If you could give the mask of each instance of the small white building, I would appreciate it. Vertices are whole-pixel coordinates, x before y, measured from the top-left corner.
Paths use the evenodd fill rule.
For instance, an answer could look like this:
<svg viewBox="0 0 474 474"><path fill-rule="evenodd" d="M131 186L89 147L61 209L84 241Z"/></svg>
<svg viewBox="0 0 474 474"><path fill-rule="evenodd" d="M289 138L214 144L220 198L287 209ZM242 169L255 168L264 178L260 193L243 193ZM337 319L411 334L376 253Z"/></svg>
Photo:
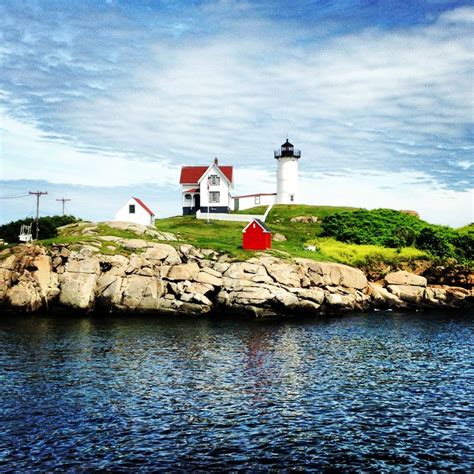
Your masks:
<svg viewBox="0 0 474 474"><path fill-rule="evenodd" d="M267 206L275 204L276 197L276 193L259 193L257 194L253 194L238 196L233 196L233 210L236 211L240 210L244 210L258 206Z"/></svg>
<svg viewBox="0 0 474 474"><path fill-rule="evenodd" d="M136 197L132 197L123 205L115 215L115 221L124 221L149 226L153 226L155 221L155 213L140 199Z"/></svg>
<svg viewBox="0 0 474 474"><path fill-rule="evenodd" d="M183 215L195 214L199 209L201 212L218 213L228 213L232 206L232 199L230 195L230 191L233 186L233 166L220 166L217 157L209 167L201 166L185 166L181 168L180 183L182 187L182 201Z"/></svg>

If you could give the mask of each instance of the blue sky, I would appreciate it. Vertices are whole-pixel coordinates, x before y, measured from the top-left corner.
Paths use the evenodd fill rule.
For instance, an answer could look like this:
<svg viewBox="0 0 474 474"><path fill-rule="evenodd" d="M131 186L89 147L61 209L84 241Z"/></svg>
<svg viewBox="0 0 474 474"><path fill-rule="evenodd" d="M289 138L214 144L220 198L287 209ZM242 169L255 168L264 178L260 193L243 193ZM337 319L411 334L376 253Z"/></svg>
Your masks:
<svg viewBox="0 0 474 474"><path fill-rule="evenodd" d="M434 1L231 1L4 1L0 3L1 43L0 105L1 115L0 223L32 214L33 197L15 197L36 189L49 191L42 199L42 212L49 214L59 211L58 197L71 197L67 210L86 219L109 219L130 194L141 197L163 217L179 213L180 199L178 180L180 165L209 164L215 156L236 168L236 194L275 191L275 165L272 152L288 137L302 152L300 167L302 201L309 203L418 210L423 218L433 222L458 226L473 221L473 129L474 7L471 2Z"/></svg>

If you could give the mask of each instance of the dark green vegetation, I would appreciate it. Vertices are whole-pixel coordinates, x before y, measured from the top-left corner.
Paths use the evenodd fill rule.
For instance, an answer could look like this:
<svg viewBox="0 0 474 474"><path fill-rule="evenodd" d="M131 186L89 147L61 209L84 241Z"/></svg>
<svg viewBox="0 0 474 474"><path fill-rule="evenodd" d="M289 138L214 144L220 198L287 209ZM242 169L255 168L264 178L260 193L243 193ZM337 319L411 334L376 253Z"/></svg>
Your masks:
<svg viewBox="0 0 474 474"><path fill-rule="evenodd" d="M57 228L68 224L76 222L79 220L73 216L48 216L39 218L39 239L41 240L55 237L58 235ZM33 237L35 235L36 229L34 219L28 218L11 222L0 226L0 238L9 243L19 243L19 235L20 229L23 224L29 225L33 223L32 228Z"/></svg>
<svg viewBox="0 0 474 474"><path fill-rule="evenodd" d="M401 212L388 209L365 210L359 209L352 212L339 212L328 216L322 221L323 236L333 237L339 241L358 245L367 244L399 249L410 246L427 252L434 257L443 258L454 258L462 262L473 260L474 238L474 225L467 226L457 230L449 227L429 224L415 216Z"/></svg>

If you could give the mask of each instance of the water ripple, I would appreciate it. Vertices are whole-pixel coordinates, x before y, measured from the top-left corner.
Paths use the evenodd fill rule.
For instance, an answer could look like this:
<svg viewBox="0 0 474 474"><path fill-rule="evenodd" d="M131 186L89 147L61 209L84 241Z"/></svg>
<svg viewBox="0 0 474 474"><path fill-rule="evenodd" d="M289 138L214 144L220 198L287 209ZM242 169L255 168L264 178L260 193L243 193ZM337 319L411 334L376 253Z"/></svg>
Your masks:
<svg viewBox="0 0 474 474"><path fill-rule="evenodd" d="M31 471L154 471L285 470L452 471L468 472L474 470L474 320L471 315L373 313L330 319L281 323L208 319L26 317L3 315L0 320L0 422L0 470Z"/></svg>

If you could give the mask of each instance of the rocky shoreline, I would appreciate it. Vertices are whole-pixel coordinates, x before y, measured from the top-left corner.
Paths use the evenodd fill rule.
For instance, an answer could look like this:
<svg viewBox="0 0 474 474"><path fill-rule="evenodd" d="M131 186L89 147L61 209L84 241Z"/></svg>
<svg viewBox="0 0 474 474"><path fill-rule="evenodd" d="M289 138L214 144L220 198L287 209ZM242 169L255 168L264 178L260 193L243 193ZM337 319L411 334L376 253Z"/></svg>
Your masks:
<svg viewBox="0 0 474 474"><path fill-rule="evenodd" d="M128 255L104 255L96 248L86 245L74 250L65 245L58 245L48 249L37 244L21 245L2 252L0 263L0 308L31 312L64 308L73 312L89 312L96 309L112 312L201 315L217 311L243 313L257 317L294 315L298 314L317 315L378 309L471 308L474 302L473 289L441 285L428 285L426 278L404 271L389 272L382 281L370 282L361 270L340 264L303 259L285 260L263 254L244 262L230 260L227 255L220 255L212 250L199 249L186 244L174 246L166 243L143 241L136 252ZM130 240L129 247L131 252L135 244Z"/></svg>

